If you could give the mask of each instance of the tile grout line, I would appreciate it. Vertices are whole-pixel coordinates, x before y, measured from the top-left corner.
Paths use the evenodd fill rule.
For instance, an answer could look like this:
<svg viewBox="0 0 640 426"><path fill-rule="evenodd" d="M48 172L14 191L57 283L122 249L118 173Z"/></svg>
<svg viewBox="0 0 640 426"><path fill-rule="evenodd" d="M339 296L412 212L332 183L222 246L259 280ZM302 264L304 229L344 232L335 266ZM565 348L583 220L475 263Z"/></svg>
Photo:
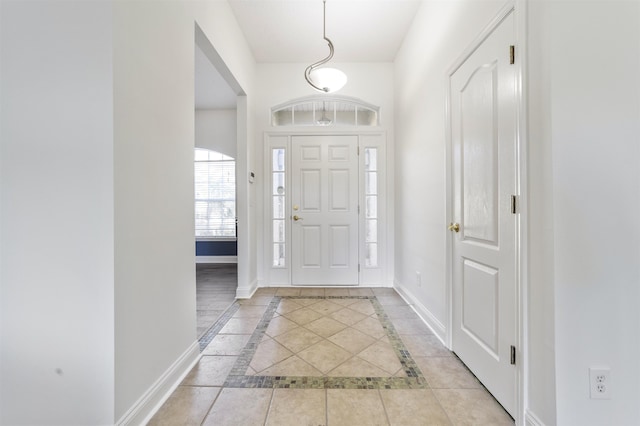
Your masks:
<svg viewBox="0 0 640 426"><path fill-rule="evenodd" d="M263 424L263 426L266 426L268 421L269 417L273 404L273 402L275 394L275 389L272 389L271 391L271 395L268 407L266 412L265 417Z"/></svg>
<svg viewBox="0 0 640 426"><path fill-rule="evenodd" d="M452 425L454 424L451 418L450 417L449 413L442 404L439 397L437 395L435 391L434 393L434 389L430 389L431 392L440 407L445 414L447 418L449 421L450 425Z"/></svg>
<svg viewBox="0 0 640 426"><path fill-rule="evenodd" d="M218 392L216 396L212 402L205 415L200 423L200 426L204 425L204 423L207 418L211 412L212 409L215 404L222 393L222 392L224 389L224 387L221 387L219 392Z"/></svg>
<svg viewBox="0 0 640 426"><path fill-rule="evenodd" d="M325 388L324 390L325 394L325 426L328 426L329 422L328 421L329 414L328 397L328 389Z"/></svg>
<svg viewBox="0 0 640 426"><path fill-rule="evenodd" d="M387 410L382 394L381 389L378 389L378 395L380 399L383 410L384 413L387 421L387 425L391 425L391 423Z"/></svg>

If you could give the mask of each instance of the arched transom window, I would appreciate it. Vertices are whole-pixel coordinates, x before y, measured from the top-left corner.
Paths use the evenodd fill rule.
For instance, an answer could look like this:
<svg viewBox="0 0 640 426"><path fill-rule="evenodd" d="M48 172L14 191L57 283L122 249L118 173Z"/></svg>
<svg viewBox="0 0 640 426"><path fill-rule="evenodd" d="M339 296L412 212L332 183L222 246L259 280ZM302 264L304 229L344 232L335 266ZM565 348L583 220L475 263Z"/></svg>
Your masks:
<svg viewBox="0 0 640 426"><path fill-rule="evenodd" d="M354 98L340 97L326 97L322 96L298 99L271 108L271 126L379 126L379 107L364 102Z"/></svg>

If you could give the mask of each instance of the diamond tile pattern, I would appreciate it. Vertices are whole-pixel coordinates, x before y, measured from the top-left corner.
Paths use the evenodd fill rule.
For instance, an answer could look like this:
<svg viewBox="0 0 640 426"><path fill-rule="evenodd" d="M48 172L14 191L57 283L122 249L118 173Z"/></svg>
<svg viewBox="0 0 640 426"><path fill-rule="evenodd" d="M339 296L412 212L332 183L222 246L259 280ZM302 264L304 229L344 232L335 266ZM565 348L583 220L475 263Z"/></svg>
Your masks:
<svg viewBox="0 0 640 426"><path fill-rule="evenodd" d="M294 353L297 353L323 339L316 334L304 328L300 327L291 331L290 331L275 338L275 340Z"/></svg>
<svg viewBox="0 0 640 426"><path fill-rule="evenodd" d="M293 355L293 353L277 342L272 339L265 340L259 344L252 361L250 367L259 372L278 363L283 360Z"/></svg>
<svg viewBox="0 0 640 426"><path fill-rule="evenodd" d="M323 314L316 312L318 311L313 310L313 305L311 309L306 307L301 309L296 310L283 315L283 316L301 326L318 319L323 317Z"/></svg>
<svg viewBox="0 0 640 426"><path fill-rule="evenodd" d="M350 327L330 337L329 340L339 346L356 355L361 351L373 344L377 340L353 328Z"/></svg>
<svg viewBox="0 0 640 426"><path fill-rule="evenodd" d="M326 317L322 317L322 318L305 325L306 328L319 335L324 337L328 337L333 335L344 329L346 325L330 318Z"/></svg>
<svg viewBox="0 0 640 426"><path fill-rule="evenodd" d="M352 356L349 352L326 340L324 340L301 352L299 356L313 366L324 373L326 373L330 371L347 360Z"/></svg>
<svg viewBox="0 0 640 426"><path fill-rule="evenodd" d="M360 313L347 308L345 308L331 314L330 317L345 324L350 326L366 318L366 315Z"/></svg>
<svg viewBox="0 0 640 426"><path fill-rule="evenodd" d="M283 298L276 309L282 315L273 319L266 331L280 345L297 356L295 362L283 362L282 358L288 352L278 351L268 360L273 364L266 367L264 355L266 347L272 348L272 344L261 343L255 356L262 360L252 362L251 366L258 371L258 376L299 376L303 369L299 361L307 363L312 369L333 377L393 377L402 367L394 349L388 339L380 340L387 335L376 314L370 299L287 299Z"/></svg>

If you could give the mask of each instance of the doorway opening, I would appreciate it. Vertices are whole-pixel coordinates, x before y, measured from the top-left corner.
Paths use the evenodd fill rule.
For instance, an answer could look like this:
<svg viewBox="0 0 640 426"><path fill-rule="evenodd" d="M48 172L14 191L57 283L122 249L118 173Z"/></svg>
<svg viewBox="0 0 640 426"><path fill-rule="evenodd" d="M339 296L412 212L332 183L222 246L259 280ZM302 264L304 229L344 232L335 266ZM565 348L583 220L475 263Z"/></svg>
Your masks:
<svg viewBox="0 0 640 426"><path fill-rule="evenodd" d="M236 179L238 169L242 170L247 167L239 153L245 152L246 141L238 137L238 129L246 125L246 118L242 116L247 104L243 100L244 93L233 76L201 29L196 24L195 29L194 58L194 210L195 225L194 234L196 283L197 337L202 339L228 307L234 302L239 286L239 272L244 265L246 259L238 254L237 228L246 228L246 215L241 215L236 208L238 195L247 191Z"/></svg>

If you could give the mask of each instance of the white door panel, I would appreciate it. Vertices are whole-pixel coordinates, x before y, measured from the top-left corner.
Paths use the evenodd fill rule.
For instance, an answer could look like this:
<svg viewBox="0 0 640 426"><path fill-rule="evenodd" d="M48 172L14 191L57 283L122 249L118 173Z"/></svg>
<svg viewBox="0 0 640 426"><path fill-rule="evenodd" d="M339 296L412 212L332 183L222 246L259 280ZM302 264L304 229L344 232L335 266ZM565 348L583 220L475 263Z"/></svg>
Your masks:
<svg viewBox="0 0 640 426"><path fill-rule="evenodd" d="M320 135L316 136L292 136L292 251L291 255L292 271L292 285L358 285L358 179L357 136L341 136Z"/></svg>
<svg viewBox="0 0 640 426"><path fill-rule="evenodd" d="M516 135L515 93L515 67L509 63L509 46L514 44L514 18L511 12L462 64L450 78L451 102L451 118L454 222L459 223L459 232L453 234L452 269L453 291L453 349L502 405L514 416L516 408L515 366L510 363L511 345L516 345L515 236L516 222L511 210L511 197L515 192L515 157Z"/></svg>

